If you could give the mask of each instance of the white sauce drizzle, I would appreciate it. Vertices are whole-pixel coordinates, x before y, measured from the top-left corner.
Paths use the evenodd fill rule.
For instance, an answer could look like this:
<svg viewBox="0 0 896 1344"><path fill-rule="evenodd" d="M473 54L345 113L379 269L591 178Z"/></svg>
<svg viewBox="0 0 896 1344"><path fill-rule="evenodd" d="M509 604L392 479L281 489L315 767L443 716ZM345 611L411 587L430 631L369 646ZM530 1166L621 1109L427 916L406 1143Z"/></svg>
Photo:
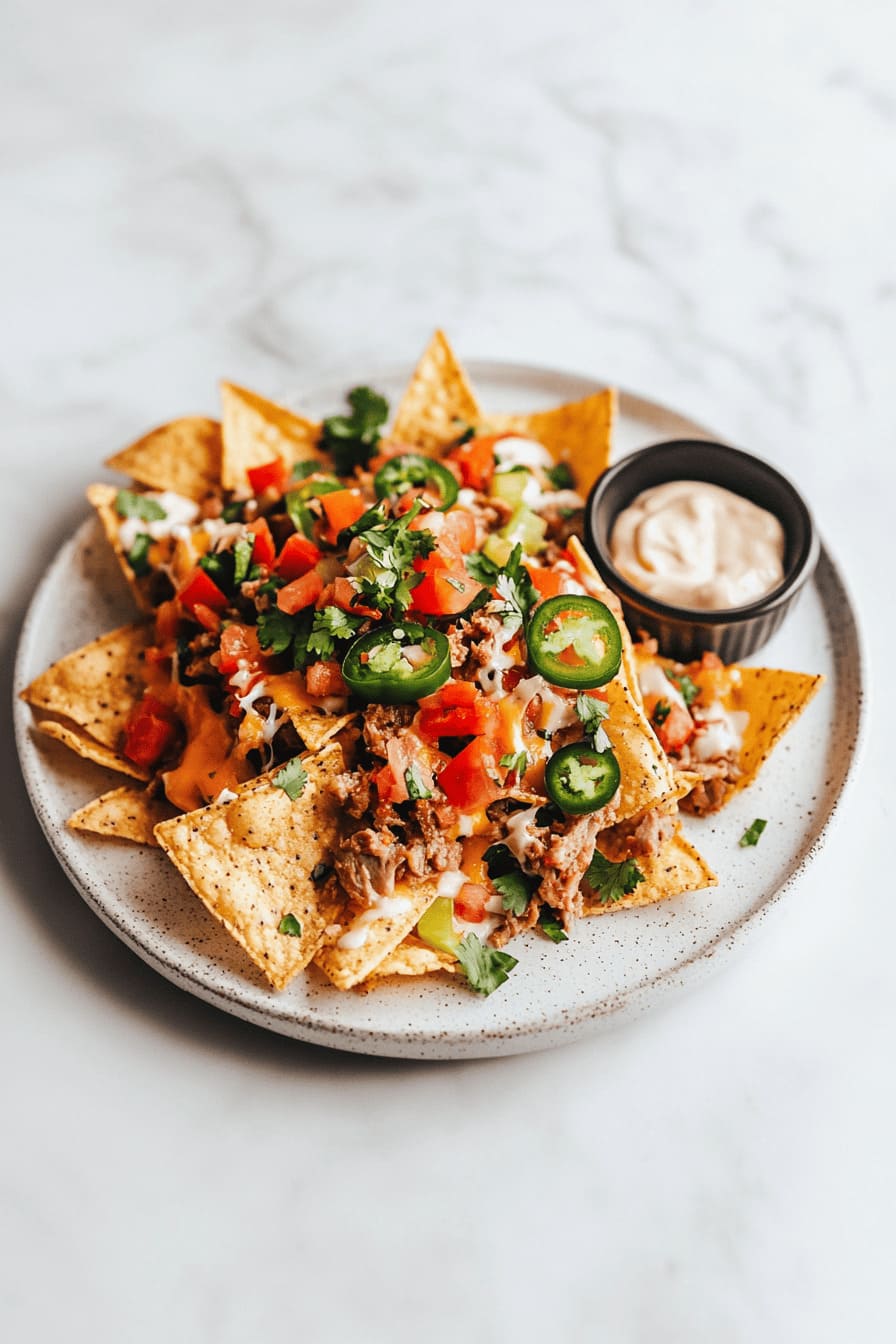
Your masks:
<svg viewBox="0 0 896 1344"><path fill-rule="evenodd" d="M126 518L119 526L119 540L124 550L130 551L136 541L138 535L147 534L156 541L169 536L190 536L189 524L194 522L199 512L199 504L172 491L156 492L149 491L140 497L154 500L164 510L165 518L149 521L133 517Z"/></svg>
<svg viewBox="0 0 896 1344"><path fill-rule="evenodd" d="M495 455L497 460L505 470L512 467L523 466L531 469L539 467L550 468L553 464L553 459L545 447L536 441L520 436L510 436L495 443Z"/></svg>
<svg viewBox="0 0 896 1344"><path fill-rule="evenodd" d="M348 950L357 950L367 943L371 924L381 919L390 918L406 913L411 907L410 899L395 895L394 897L381 897L376 904L355 918L349 928L337 941L336 946Z"/></svg>

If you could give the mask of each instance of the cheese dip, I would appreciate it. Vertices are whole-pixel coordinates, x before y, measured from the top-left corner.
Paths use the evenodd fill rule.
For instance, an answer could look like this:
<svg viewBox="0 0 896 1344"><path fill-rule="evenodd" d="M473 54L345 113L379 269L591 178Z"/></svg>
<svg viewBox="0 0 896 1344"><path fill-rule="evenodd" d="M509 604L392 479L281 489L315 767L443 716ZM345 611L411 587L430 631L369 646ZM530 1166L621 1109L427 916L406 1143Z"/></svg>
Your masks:
<svg viewBox="0 0 896 1344"><path fill-rule="evenodd" d="M633 586L660 602L696 610L720 610L742 606L772 591L782 582L785 533L777 517L748 500L722 487L698 481L671 481L644 491L616 518L610 544L612 562Z"/></svg>

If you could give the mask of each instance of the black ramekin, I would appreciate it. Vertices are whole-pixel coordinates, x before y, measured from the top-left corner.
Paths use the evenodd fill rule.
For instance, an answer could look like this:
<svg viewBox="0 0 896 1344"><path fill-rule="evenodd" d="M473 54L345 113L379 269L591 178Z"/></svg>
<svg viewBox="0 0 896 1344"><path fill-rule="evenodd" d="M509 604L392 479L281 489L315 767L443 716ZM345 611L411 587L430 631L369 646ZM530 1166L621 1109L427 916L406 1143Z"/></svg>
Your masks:
<svg viewBox="0 0 896 1344"><path fill-rule="evenodd" d="M770 464L750 454L720 443L684 439L657 443L632 454L604 472L591 491L585 513L585 544L606 584L619 595L633 638L640 630L657 638L661 652L682 661L691 661L710 649L727 662L737 661L756 651L772 637L815 570L819 553L819 540L809 508L795 486ZM673 480L698 480L726 488L777 515L786 535L783 582L768 594L746 605L717 611L693 610L656 601L629 583L611 563L609 542L615 519L643 490Z"/></svg>

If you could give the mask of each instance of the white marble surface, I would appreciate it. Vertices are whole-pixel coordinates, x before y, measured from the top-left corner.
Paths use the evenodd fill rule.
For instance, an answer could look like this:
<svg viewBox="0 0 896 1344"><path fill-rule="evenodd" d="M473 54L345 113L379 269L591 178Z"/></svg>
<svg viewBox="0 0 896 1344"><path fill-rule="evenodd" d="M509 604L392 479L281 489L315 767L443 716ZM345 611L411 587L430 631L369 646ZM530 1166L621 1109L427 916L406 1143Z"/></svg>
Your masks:
<svg viewBox="0 0 896 1344"><path fill-rule="evenodd" d="M890 3L664 4L280 3L13 3L4 11L2 151L2 462L6 521L1 577L4 687L29 589L84 509L79 497L100 456L166 415L211 407L221 374L273 391L412 357L438 320L465 353L541 361L593 372L671 403L777 460L804 483L866 615L880 708L860 777L824 855L748 953L703 987L633 1026L550 1054L468 1065L410 1066L338 1056L265 1035L180 994L125 951L74 896L44 843L17 777L7 716L0 875L0 990L3 1071L0 1170L0 1333L12 1340L244 1341L272 1337L342 1340L835 1341L892 1338L894 905L887 833L896 820L885 733L894 645L890 613L894 430L895 16Z"/></svg>

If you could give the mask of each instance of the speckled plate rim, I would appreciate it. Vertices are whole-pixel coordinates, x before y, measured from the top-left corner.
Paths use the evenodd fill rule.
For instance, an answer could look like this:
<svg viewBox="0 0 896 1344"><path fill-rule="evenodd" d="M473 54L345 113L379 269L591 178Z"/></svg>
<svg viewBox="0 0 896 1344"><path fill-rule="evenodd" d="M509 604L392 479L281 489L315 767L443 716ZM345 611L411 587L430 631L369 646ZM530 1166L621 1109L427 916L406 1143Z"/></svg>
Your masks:
<svg viewBox="0 0 896 1344"><path fill-rule="evenodd" d="M475 1058L527 1052L577 1040L589 1030L635 1018L671 993L697 983L742 946L751 932L794 886L823 847L849 784L855 777L866 739L869 693L867 648L850 594L841 572L824 542L814 582L827 608L833 603L841 614L840 639L834 645L836 667L849 658L857 691L837 793L814 834L794 855L787 876L755 905L672 967L643 977L622 992L584 1004L575 1012L564 1010L545 1015L533 1025L508 1024L500 1030L452 1031L443 1028L393 1031L322 1022L319 1013L296 1013L295 1005L275 998L264 1011L235 994L205 984L200 977L149 948L134 925L110 908L101 883L94 875L73 865L62 848L33 773L30 709L17 695L33 674L26 668L44 590L51 587L59 570L67 568L93 520L89 518L60 550L35 590L20 632L14 672L13 713L16 742L26 788L39 824L67 877L91 909L122 942L173 984L210 1004L261 1027L307 1042L352 1052L421 1059ZM476 382L496 378L523 387L555 385L557 395L575 397L602 385L592 377L550 367L489 360L468 360L467 367ZM683 416L637 394L619 391L620 410L644 421L654 418L665 428L674 419L690 436L721 437ZM370 374L371 380L395 378L395 367ZM335 380L322 380L321 386L343 386Z"/></svg>

